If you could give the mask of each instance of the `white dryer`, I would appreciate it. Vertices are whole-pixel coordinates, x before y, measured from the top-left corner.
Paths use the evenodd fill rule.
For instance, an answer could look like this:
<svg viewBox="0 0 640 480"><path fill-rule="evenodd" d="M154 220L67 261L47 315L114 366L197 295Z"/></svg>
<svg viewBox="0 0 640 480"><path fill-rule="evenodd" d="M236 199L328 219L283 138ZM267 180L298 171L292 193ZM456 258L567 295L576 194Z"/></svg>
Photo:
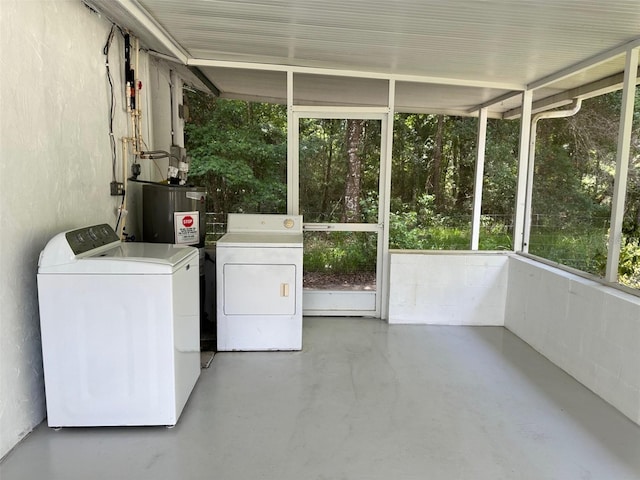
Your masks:
<svg viewBox="0 0 640 480"><path fill-rule="evenodd" d="M162 244L120 242L114 231L106 223L61 233L49 241L39 258L38 288L48 424L53 427L68 426L171 425L176 423L200 374L199 329L199 258L197 248Z"/></svg>
<svg viewBox="0 0 640 480"><path fill-rule="evenodd" d="M217 241L216 249L217 289L217 346L220 351L240 350L300 350L302 346L302 273L303 251L302 217L293 215L228 214L227 233Z"/></svg>

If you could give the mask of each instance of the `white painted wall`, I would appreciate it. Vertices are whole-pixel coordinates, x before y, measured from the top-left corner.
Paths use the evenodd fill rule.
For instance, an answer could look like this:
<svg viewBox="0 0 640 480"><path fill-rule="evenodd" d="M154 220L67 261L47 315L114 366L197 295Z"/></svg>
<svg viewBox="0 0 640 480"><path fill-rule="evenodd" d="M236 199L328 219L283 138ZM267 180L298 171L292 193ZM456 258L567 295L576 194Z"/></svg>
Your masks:
<svg viewBox="0 0 640 480"><path fill-rule="evenodd" d="M492 252L395 251L391 250L390 257L389 323L431 324L448 325L504 325L504 317L508 275L508 254Z"/></svg>
<svg viewBox="0 0 640 480"><path fill-rule="evenodd" d="M509 263L509 281L505 320L505 326L550 360L614 406L636 423L640 423L640 298L523 257L511 256Z"/></svg>
<svg viewBox="0 0 640 480"><path fill-rule="evenodd" d="M170 65L164 61L157 58L151 58L152 72L150 79L148 93L153 106L150 119L155 133L153 140L154 150L160 150L169 151L172 144L172 137L171 119L172 113L171 104L168 100L171 96L171 90ZM144 160L142 161L148 163L148 167L154 181L166 179L169 162L169 158L156 160L155 164L150 160Z"/></svg>
<svg viewBox="0 0 640 480"><path fill-rule="evenodd" d="M48 240L59 231L102 222L115 225L115 211L121 199L108 195L111 176L111 157L108 133L109 96L102 50L110 28L109 21L91 12L78 0L0 0L0 67L3 73L0 85L0 165L2 186L0 190L0 336L0 459L45 416L36 280L38 254ZM115 126L117 138L128 134L128 120L122 109L122 36L117 34L112 48L111 65L116 87L117 108ZM148 71L148 60L144 57L139 68L144 77ZM122 166L118 163L118 179L122 180Z"/></svg>

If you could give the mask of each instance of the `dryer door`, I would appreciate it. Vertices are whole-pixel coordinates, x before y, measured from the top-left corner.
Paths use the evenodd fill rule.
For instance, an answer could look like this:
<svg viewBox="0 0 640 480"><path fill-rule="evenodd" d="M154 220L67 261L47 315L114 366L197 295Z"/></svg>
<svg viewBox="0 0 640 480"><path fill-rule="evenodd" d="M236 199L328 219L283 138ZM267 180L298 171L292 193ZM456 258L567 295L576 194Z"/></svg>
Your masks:
<svg viewBox="0 0 640 480"><path fill-rule="evenodd" d="M292 264L224 264L224 314L229 315L293 315L296 311L296 266Z"/></svg>

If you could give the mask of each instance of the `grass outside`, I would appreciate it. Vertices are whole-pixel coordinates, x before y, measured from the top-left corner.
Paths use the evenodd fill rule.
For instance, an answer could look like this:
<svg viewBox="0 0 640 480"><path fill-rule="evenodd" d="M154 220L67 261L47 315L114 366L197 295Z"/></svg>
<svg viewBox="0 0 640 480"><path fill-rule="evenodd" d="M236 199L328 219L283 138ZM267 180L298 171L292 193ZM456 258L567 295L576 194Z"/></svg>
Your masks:
<svg viewBox="0 0 640 480"><path fill-rule="evenodd" d="M368 232L305 232L304 272L348 274L376 271L377 234ZM588 227L568 229L554 229L535 227L531 231L529 252L560 264L602 277L606 266L608 233L605 227ZM469 223L458 226L442 225L423 227L401 221L391 223L390 248L416 250L469 250L472 241ZM640 289L640 239L626 239L620 254L619 283L635 289ZM485 222L481 225L479 250L512 250L511 228L499 222ZM211 244L224 233L224 219L207 215L207 241Z"/></svg>
<svg viewBox="0 0 640 480"><path fill-rule="evenodd" d="M555 230L536 228L531 231L529 253L598 276L602 277L606 266L608 233L604 228L588 228ZM323 233L305 240L304 265L305 271L321 272L348 273L363 271L375 271L376 259L375 234L362 235L361 233L334 232L330 237ZM390 248L395 249L426 250L469 250L471 234L469 226L432 226L421 228L415 227L411 229L392 229L390 239ZM627 242L621 253L620 272L620 283L633 288L640 288L640 247L638 243ZM480 250L512 250L511 232L508 227L501 225L486 225L481 228L479 246Z"/></svg>

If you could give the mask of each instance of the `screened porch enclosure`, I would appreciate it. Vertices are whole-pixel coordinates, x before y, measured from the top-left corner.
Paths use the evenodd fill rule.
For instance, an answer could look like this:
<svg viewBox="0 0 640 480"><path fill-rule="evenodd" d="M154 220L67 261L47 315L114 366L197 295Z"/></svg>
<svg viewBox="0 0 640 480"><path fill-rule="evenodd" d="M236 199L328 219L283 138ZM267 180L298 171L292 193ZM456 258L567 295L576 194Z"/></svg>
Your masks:
<svg viewBox="0 0 640 480"><path fill-rule="evenodd" d="M158 0L125 1L89 0L90 4L139 36L151 54L171 64L187 84L221 98L286 105L286 212L310 214L305 233L308 243L334 245L354 235L371 250L375 242L375 292L347 291L347 304L359 305L351 311L328 304L325 294L346 293L335 288L323 292L315 304L309 296L304 302L307 315L370 315L398 323L505 325L638 423L640 380L626 369L628 365L638 365L637 346L640 342L638 289L620 284L620 272L634 268L635 233L630 233L626 214L635 207L635 183L638 149L634 115L640 44L640 10L631 2L583 2L543 0L537 2L413 1L400 4L383 1L331 3L319 10L317 2L302 0L293 7L277 3L189 2ZM392 185L397 116L415 114L475 118L474 154L471 162L466 231L460 235L469 246L455 252L392 248ZM550 162L547 142L551 121L571 119L589 102L616 92L614 140L606 166L610 181L604 187L597 173L584 171L583 183L606 196L606 207L593 213L590 232L598 245L595 264L559 265L555 253L540 257L540 241L551 222L539 213L542 200L566 189L560 166L568 172L579 151L596 152L598 145L564 143L555 153L562 162ZM304 136L323 131L324 142L340 120L379 120L379 163L375 217L354 222L331 219L331 194L321 191L322 183L304 176L309 151L302 151ZM489 183L499 172L487 156L496 138L495 121L517 123L518 137L508 150L513 157L511 211L493 251L485 251L487 222L501 213L483 211L483 197L493 194ZM565 216L564 207L578 199L557 195L560 214L551 227L581 226L577 215ZM535 178L558 178L541 189ZM436 178L421 183L437 188ZM598 298L602 304L593 309L592 298ZM615 363L607 361L613 351Z"/></svg>
<svg viewBox="0 0 640 480"><path fill-rule="evenodd" d="M630 0L407 0L297 1L263 0L2 0L0 4L2 71L0 148L8 180L0 192L8 227L0 231L2 248L0 381L0 477L5 478L307 478L500 478L640 478L638 429L640 424L640 299L638 277L640 212L639 73L640 7ZM260 199L244 187L223 191L212 224L219 236L231 203L238 198L274 213L306 215L306 250L335 251L331 260L318 254L310 266L302 352L233 352L215 355L175 429L47 429L37 286L37 256L48 240L65 229L100 223L116 224L129 207L127 230L136 226L134 174L142 181L164 182L169 159L141 158L139 148L183 151L188 112L186 93L195 91L219 100L253 102L254 127L270 141L251 150L234 122L215 130L239 143L231 158L262 160L259 171L227 161L217 173L227 181L258 174L270 182ZM361 201L352 204L346 167L351 126L367 140L352 150L362 154ZM338 259L348 275L328 287L323 275ZM326 176L339 177L342 193L323 187ZM322 165L325 177L309 176L308 165ZM339 152L343 170L327 162ZM213 153L210 143L188 153ZM402 131L409 124L415 134L408 142ZM439 130L456 141L438 142ZM440 161L442 177L429 170ZM132 109L131 88L140 95Z"/></svg>

